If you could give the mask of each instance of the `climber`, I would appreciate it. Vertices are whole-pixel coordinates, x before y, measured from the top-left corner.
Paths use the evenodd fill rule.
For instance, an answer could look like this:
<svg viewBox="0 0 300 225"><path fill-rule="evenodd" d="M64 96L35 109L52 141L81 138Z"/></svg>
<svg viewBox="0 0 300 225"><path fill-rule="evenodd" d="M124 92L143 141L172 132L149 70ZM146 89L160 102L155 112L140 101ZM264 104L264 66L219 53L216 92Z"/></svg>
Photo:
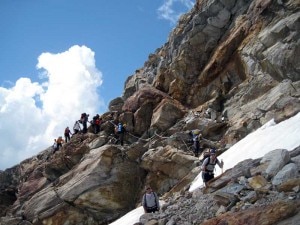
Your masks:
<svg viewBox="0 0 300 225"><path fill-rule="evenodd" d="M80 125L79 120L77 120L74 125L73 127L73 131L75 135L76 134L80 131L81 131L81 129Z"/></svg>
<svg viewBox="0 0 300 225"><path fill-rule="evenodd" d="M87 133L87 125L89 114L83 113L82 112L80 120L83 125L83 133Z"/></svg>
<svg viewBox="0 0 300 225"><path fill-rule="evenodd" d="M63 136L59 136L57 140L57 149L58 151L61 146L62 148L62 144L64 141L62 137Z"/></svg>
<svg viewBox="0 0 300 225"><path fill-rule="evenodd" d="M97 115L93 117L93 119L91 123L95 134L96 134L100 131L100 127L102 120L102 119L99 115L98 113Z"/></svg>
<svg viewBox="0 0 300 225"><path fill-rule="evenodd" d="M115 143L116 145L119 141L122 147L124 143L124 137L126 130L126 125L121 123L120 121L116 127L115 125L115 132L118 137L117 136L117 141Z"/></svg>
<svg viewBox="0 0 300 225"><path fill-rule="evenodd" d="M145 213L153 213L157 211L159 211L160 208L159 199L156 193L157 192L154 192L150 186L148 186L144 195L143 196L142 200L142 204Z"/></svg>
<svg viewBox="0 0 300 225"><path fill-rule="evenodd" d="M210 156L206 158L203 162L202 167L202 174L203 182L204 182L206 187L208 186L208 182L212 179L214 178L214 171L216 163L221 168L223 168L223 161L220 162L217 158L216 155L216 151L215 149L211 149L210 154Z"/></svg>
<svg viewBox="0 0 300 225"><path fill-rule="evenodd" d="M54 153L58 150L58 146L57 141L58 140L54 139L54 142L52 146L53 152Z"/></svg>
<svg viewBox="0 0 300 225"><path fill-rule="evenodd" d="M71 131L70 131L69 127L66 127L64 132L65 142L68 143L66 142L70 141L70 133L72 135Z"/></svg>
<svg viewBox="0 0 300 225"><path fill-rule="evenodd" d="M199 156L200 146L200 140L202 136L202 134L201 134L199 129L195 129L197 130L194 130L191 132L192 136L193 145L194 153L195 157L198 157Z"/></svg>

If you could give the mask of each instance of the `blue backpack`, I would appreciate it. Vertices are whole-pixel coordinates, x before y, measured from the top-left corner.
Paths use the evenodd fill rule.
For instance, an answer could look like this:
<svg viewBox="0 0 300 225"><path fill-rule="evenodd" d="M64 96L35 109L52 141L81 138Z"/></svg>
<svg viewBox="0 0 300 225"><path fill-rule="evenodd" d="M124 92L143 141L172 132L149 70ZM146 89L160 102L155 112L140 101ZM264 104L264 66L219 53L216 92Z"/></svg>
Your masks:
<svg viewBox="0 0 300 225"><path fill-rule="evenodd" d="M123 133L124 132L124 128L122 123L119 123L117 127L117 132L119 133Z"/></svg>

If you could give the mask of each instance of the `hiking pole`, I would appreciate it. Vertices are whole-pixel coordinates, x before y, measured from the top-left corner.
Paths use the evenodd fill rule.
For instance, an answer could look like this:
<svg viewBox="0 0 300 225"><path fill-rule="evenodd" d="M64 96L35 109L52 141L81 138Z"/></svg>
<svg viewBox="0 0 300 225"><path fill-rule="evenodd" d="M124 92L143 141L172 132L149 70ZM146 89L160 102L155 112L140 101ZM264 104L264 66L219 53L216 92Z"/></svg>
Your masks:
<svg viewBox="0 0 300 225"><path fill-rule="evenodd" d="M223 175L223 171L224 163L223 159L221 161L222 167L221 170Z"/></svg>
<svg viewBox="0 0 300 225"><path fill-rule="evenodd" d="M189 150L189 148L186 143L181 136L180 137L182 141L185 145L187 149L188 152Z"/></svg>

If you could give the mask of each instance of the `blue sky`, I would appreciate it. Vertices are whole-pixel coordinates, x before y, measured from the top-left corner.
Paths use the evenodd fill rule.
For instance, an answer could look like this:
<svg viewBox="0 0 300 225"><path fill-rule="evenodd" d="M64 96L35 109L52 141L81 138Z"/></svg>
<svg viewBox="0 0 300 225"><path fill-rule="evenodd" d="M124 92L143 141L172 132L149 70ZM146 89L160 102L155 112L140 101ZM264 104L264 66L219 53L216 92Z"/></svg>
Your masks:
<svg viewBox="0 0 300 225"><path fill-rule="evenodd" d="M66 126L72 127L74 122L83 111L91 114L107 112L107 106L112 99L122 95L125 80L137 69L142 67L148 56L167 41L169 33L175 26L179 16L192 8L195 0L132 0L128 1L112 0L106 1L93 0L0 0L0 132L2 136L0 158L0 170L10 167L50 146L55 138L62 135Z"/></svg>
<svg viewBox="0 0 300 225"><path fill-rule="evenodd" d="M192 1L170 1L156 0L150 1L132 0L128 1L112 0L108 1L94 0L50 0L45 1L25 0L2 0L0 4L1 11L0 18L0 26L1 30L0 43L1 48L0 59L1 86L10 87L19 77L29 77L33 81L39 81L38 73L36 69L37 59L42 53L47 52L56 54L66 51L73 45L86 46L95 52L96 67L103 73L103 84L99 90L107 105L111 99L121 95L125 79L143 65L150 53L154 52L156 48L161 47L167 40L169 33L174 26L179 14L188 10L187 4L192 5ZM165 9L164 11L158 9Z"/></svg>

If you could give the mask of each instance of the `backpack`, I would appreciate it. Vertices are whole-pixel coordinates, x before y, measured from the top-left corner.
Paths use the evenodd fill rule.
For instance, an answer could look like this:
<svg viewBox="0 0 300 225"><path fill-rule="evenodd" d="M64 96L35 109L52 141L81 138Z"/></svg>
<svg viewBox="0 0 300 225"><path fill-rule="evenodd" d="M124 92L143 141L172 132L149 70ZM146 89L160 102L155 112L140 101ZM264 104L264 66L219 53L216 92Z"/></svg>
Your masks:
<svg viewBox="0 0 300 225"><path fill-rule="evenodd" d="M119 133L123 133L124 131L124 127L120 122L117 127L117 132Z"/></svg>
<svg viewBox="0 0 300 225"><path fill-rule="evenodd" d="M155 200L155 205L157 208L158 203L157 205L157 196L155 192L152 192L153 195ZM146 194L144 194L144 198L145 206L148 207L147 205L146 198Z"/></svg>
<svg viewBox="0 0 300 225"><path fill-rule="evenodd" d="M57 148L57 143L55 142L52 147L55 151Z"/></svg>
<svg viewBox="0 0 300 225"><path fill-rule="evenodd" d="M205 152L203 155L203 159L200 161L205 162L203 161L207 158L209 158L208 161L208 165L210 161L210 152Z"/></svg>
<svg viewBox="0 0 300 225"><path fill-rule="evenodd" d="M95 122L96 125L100 125L100 119L96 119Z"/></svg>
<svg viewBox="0 0 300 225"><path fill-rule="evenodd" d="M208 160L205 166L209 165L210 163L210 156L211 155L207 154L209 156L205 156L205 154L202 162L203 163L206 158L208 158ZM218 162L219 161L217 157L214 164L213 162L211 165L216 165ZM202 164L202 165L203 165L204 164Z"/></svg>
<svg viewBox="0 0 300 225"><path fill-rule="evenodd" d="M194 143L195 141L199 141L199 136L198 135L194 135L193 138Z"/></svg>

